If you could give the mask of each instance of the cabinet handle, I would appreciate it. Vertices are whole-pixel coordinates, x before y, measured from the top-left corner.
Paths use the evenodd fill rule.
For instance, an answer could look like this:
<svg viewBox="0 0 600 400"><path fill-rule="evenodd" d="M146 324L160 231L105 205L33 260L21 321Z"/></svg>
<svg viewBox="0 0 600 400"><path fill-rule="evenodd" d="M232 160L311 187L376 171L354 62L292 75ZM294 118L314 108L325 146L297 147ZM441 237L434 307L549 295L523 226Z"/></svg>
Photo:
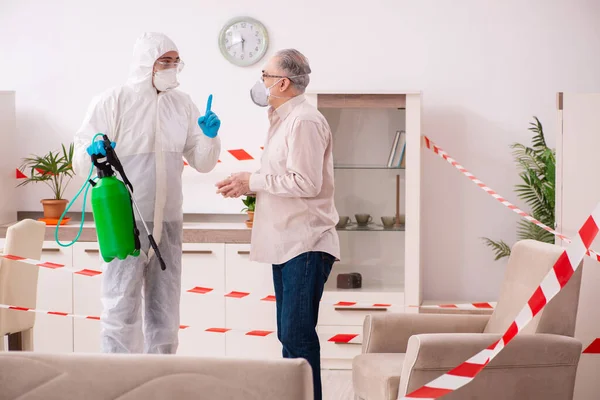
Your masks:
<svg viewBox="0 0 600 400"><path fill-rule="evenodd" d="M84 249L85 253L99 253L99 249L85 249L85 251Z"/></svg>
<svg viewBox="0 0 600 400"><path fill-rule="evenodd" d="M61 250L62 249L54 248L44 248L43 247L42 252L60 252Z"/></svg>
<svg viewBox="0 0 600 400"><path fill-rule="evenodd" d="M250 253L250 251L240 250L239 250L236 252L240 255L249 255Z"/></svg>
<svg viewBox="0 0 600 400"><path fill-rule="evenodd" d="M337 311L387 311L387 307L378 307L374 308L366 307L361 308L343 307L335 307L333 308Z"/></svg>
<svg viewBox="0 0 600 400"><path fill-rule="evenodd" d="M183 254L211 254L213 253L212 250L183 250Z"/></svg>

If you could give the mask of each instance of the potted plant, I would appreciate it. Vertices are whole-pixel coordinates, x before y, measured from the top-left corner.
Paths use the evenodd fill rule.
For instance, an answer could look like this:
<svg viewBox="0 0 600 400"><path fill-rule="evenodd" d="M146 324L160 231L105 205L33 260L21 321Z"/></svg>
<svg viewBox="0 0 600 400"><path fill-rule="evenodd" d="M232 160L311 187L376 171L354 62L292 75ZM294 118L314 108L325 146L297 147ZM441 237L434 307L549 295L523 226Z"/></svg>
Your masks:
<svg viewBox="0 0 600 400"><path fill-rule="evenodd" d="M517 142L511 145L515 161L520 169L521 184L516 185L516 194L531 207L531 216L549 227L555 228L555 171L556 157L555 150L548 147L545 139L542 125L536 116L534 122L530 123L531 127L529 129L534 135L532 139L532 146L528 147ZM517 235L519 240L529 239L554 244L554 235L538 226L522 219L518 224L518 230ZM488 238L484 238L485 243L494 251L496 261L511 254L511 247L503 241L495 241Z"/></svg>
<svg viewBox="0 0 600 400"><path fill-rule="evenodd" d="M253 224L254 215L256 198L257 197L248 195L243 198L242 201L245 206L241 211L247 213L249 218L246 222L247 227L251 228Z"/></svg>
<svg viewBox="0 0 600 400"><path fill-rule="evenodd" d="M59 219L67 206L68 200L64 199L64 193L74 174L72 167L72 163L74 147L72 142L68 149L62 144L62 155L60 151L55 152L51 151L43 156L32 155L32 157L24 158L20 170L27 176L17 187L24 186L30 183L39 182L43 182L51 188L54 196L52 199L43 199L39 202L43 204L44 218L51 219Z"/></svg>

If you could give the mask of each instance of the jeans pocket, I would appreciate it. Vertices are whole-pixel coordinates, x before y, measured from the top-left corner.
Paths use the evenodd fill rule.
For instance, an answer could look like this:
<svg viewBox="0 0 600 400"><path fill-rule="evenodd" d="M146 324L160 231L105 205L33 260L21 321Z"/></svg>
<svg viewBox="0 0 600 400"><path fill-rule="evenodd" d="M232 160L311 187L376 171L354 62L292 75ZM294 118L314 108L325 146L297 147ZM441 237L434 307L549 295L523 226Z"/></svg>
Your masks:
<svg viewBox="0 0 600 400"><path fill-rule="evenodd" d="M327 280L331 272L333 264L335 261L335 257L334 257L327 253L322 253L322 271L323 277L325 281Z"/></svg>

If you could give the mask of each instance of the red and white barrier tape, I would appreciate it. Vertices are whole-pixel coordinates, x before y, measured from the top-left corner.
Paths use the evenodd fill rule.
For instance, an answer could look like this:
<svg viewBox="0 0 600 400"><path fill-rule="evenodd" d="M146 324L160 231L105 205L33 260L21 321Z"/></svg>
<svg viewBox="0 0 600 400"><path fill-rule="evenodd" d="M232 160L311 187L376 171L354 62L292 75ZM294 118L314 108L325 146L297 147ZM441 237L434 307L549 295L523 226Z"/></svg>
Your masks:
<svg viewBox="0 0 600 400"><path fill-rule="evenodd" d="M246 336L251 336L266 337L276 332L272 330L261 330L255 329L251 330L237 329L222 327L209 326L201 328L195 326L185 325L180 325L180 330L192 329L201 329L205 332L226 334L229 333L235 333L242 334ZM81 315L59 311L53 311L17 306L2 304L0 304L0 309L6 309L16 311L28 312L63 317L78 319L96 320L100 322L101 316ZM350 343L359 344L363 342L360 334L349 334L341 333L328 337L327 341L335 343Z"/></svg>
<svg viewBox="0 0 600 400"><path fill-rule="evenodd" d="M583 350L582 354L600 354L600 338L596 338Z"/></svg>
<svg viewBox="0 0 600 400"><path fill-rule="evenodd" d="M62 264L41 261L12 255L0 254L0 258L21 262L39 267L62 271L84 276L93 277L101 275L102 271L91 269L85 269L69 268ZM258 295L250 292L234 290L226 293L215 291L214 288L202 286L195 286L183 291L186 293L204 295L217 295L235 299L243 299L270 302L275 302L275 295ZM354 308L377 309L396 307L400 306L389 303L374 303L347 301L323 301L322 299L321 304L342 308ZM442 309L449 308L461 310L484 309L495 309L496 302L483 302L481 303L447 304L433 305L409 306L414 307Z"/></svg>
<svg viewBox="0 0 600 400"><path fill-rule="evenodd" d="M438 399L449 393L453 392L471 382L502 350L560 291L568 282L573 274L578 268L586 253L599 231L600 219L600 202L580 229L576 238L562 253L552 268L544 278L529 300L503 335L501 339L445 374L428 383L422 387L406 395L403 399Z"/></svg>
<svg viewBox="0 0 600 400"><path fill-rule="evenodd" d="M480 310L485 309L490 310L494 310L498 302L479 302L477 303L467 303L449 304L427 305L415 306L421 308L446 309L474 310Z"/></svg>
<svg viewBox="0 0 600 400"><path fill-rule="evenodd" d="M8 254L0 254L0 258L2 258L10 260L24 263L50 269L64 271L80 275L93 277L101 274L102 272L98 270L88 269L79 269L67 267L63 264L56 263L50 262L45 262L40 260L36 260Z"/></svg>
<svg viewBox="0 0 600 400"><path fill-rule="evenodd" d="M431 139L424 135L423 134L424 146L445 160L457 169L464 175L468 177L475 184L502 204L519 215L526 220L551 233L567 243L571 243L571 239L549 227L531 216L508 201L497 193L476 177L451 157L442 149L434 143ZM600 254L590 250L586 254L593 257L600 262Z"/></svg>

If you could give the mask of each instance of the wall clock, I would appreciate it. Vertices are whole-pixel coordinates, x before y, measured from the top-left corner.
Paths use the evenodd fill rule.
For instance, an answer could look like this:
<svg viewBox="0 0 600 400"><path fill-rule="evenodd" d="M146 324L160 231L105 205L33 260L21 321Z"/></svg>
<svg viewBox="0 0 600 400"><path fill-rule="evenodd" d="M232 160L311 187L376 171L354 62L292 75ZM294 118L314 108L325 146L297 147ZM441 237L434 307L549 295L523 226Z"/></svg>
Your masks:
<svg viewBox="0 0 600 400"><path fill-rule="evenodd" d="M268 48L269 40L267 30L261 22L249 17L237 17L227 22L223 27L219 35L219 43L220 51L227 60L237 66L249 66L258 62L265 54Z"/></svg>

